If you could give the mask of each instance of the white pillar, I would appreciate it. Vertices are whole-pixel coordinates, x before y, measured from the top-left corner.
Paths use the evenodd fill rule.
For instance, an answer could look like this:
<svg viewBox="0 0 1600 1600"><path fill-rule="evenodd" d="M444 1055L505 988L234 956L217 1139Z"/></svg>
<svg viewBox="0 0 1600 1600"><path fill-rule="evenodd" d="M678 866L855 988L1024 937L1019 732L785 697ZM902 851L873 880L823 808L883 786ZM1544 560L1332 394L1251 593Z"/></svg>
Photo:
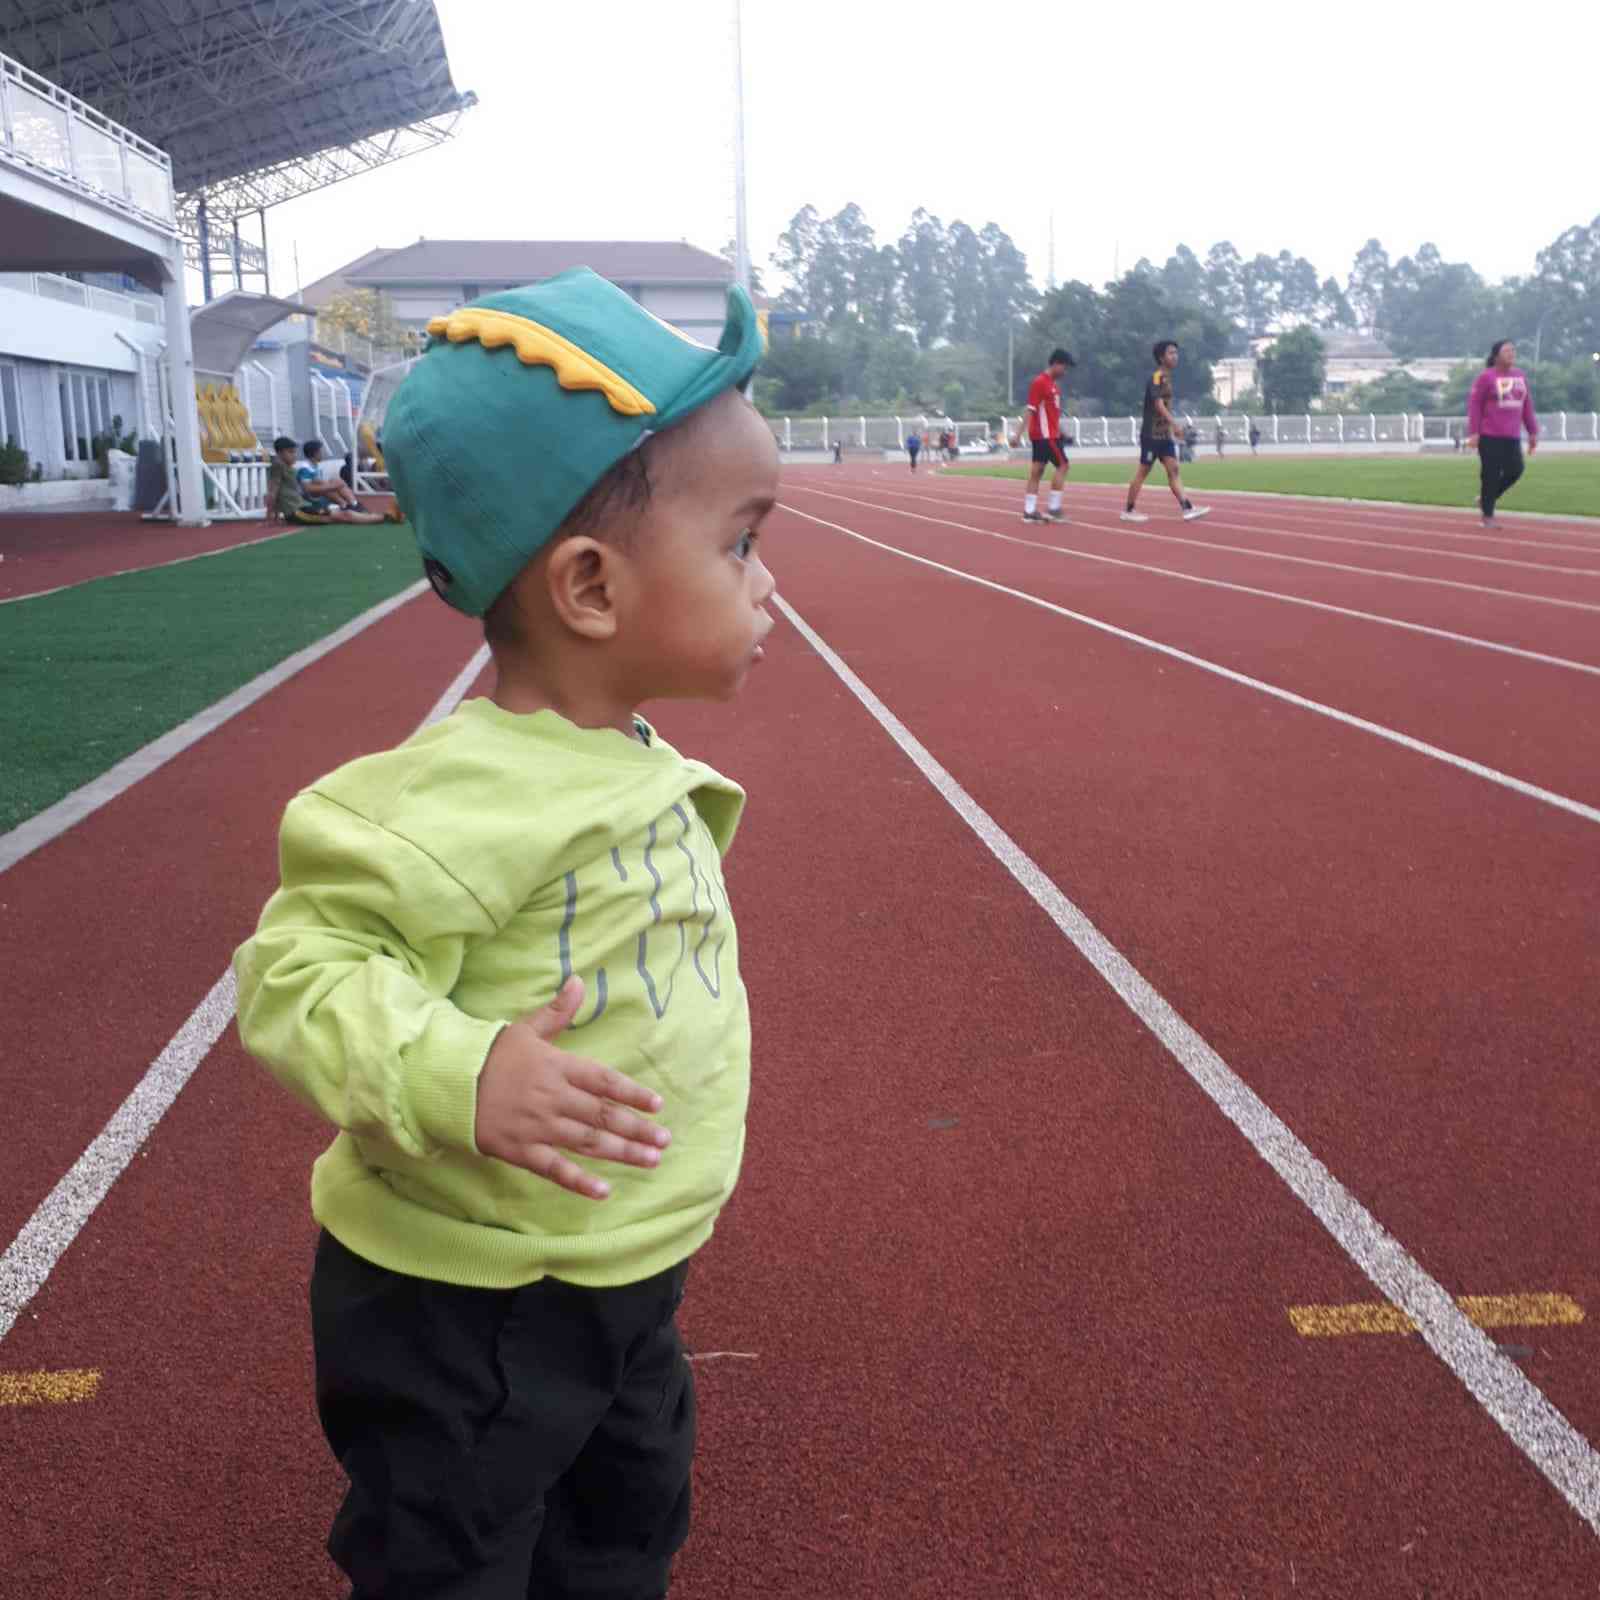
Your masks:
<svg viewBox="0 0 1600 1600"><path fill-rule="evenodd" d="M1345 442L1344 421L1344 415L1342 412L1337 414L1337 436L1340 446Z"/></svg>
<svg viewBox="0 0 1600 1600"><path fill-rule="evenodd" d="M1568 439L1567 422L1567 414L1563 411L1561 414L1561 438L1564 442Z"/></svg>
<svg viewBox="0 0 1600 1600"><path fill-rule="evenodd" d="M828 418L824 417L821 419L822 425L822 446L824 450L829 449L829 433Z"/></svg>
<svg viewBox="0 0 1600 1600"><path fill-rule="evenodd" d="M176 484L168 484L176 521L185 526L207 526L206 510L189 314L185 290L182 244L176 241L166 262L163 288L167 344L165 359L168 365L169 392L175 436Z"/></svg>
<svg viewBox="0 0 1600 1600"><path fill-rule="evenodd" d="M867 420L864 415L859 418L860 428L860 445L863 449L866 448L868 440L867 431Z"/></svg>
<svg viewBox="0 0 1600 1600"><path fill-rule="evenodd" d="M786 449L792 448L792 433L791 418L785 415L784 422L784 443Z"/></svg>

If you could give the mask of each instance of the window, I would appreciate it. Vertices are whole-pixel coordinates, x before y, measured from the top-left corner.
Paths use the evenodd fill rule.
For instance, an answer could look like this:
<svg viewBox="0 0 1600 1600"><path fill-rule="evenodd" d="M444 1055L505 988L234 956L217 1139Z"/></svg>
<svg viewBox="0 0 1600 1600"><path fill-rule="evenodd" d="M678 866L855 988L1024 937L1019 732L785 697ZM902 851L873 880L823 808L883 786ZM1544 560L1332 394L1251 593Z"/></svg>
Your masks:
<svg viewBox="0 0 1600 1600"><path fill-rule="evenodd" d="M73 369L57 369L57 382L62 426L63 456L66 462L87 462L94 459L94 440L113 431L114 424L111 406L111 374Z"/></svg>
<svg viewBox="0 0 1600 1600"><path fill-rule="evenodd" d="M22 419L18 370L13 363L0 362L0 445L11 440L25 447L26 441Z"/></svg>

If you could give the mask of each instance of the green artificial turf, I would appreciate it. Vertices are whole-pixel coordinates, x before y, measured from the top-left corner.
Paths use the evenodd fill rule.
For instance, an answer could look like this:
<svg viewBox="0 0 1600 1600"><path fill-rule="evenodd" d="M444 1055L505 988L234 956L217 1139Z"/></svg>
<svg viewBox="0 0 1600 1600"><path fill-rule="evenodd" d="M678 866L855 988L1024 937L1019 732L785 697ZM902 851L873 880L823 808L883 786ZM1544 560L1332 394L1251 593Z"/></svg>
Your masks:
<svg viewBox="0 0 1600 1600"><path fill-rule="evenodd" d="M1208 489L1233 489L1296 495L1378 500L1460 507L1475 505L1478 487L1477 456L1444 456L1333 458L1216 457L1202 453L1182 470L1185 484L1201 494ZM1523 478L1501 502L1501 510L1600 517L1600 454L1547 453L1532 457ZM1132 472L1132 461L1072 460L1071 482L1126 484ZM1027 479L1027 464L948 468L972 475ZM1159 466L1149 480L1154 488L1163 481Z"/></svg>
<svg viewBox="0 0 1600 1600"><path fill-rule="evenodd" d="M87 582L44 596L0 605L0 833L14 827L274 665L411 584L421 576L410 529L393 524L322 527L184 563Z"/></svg>

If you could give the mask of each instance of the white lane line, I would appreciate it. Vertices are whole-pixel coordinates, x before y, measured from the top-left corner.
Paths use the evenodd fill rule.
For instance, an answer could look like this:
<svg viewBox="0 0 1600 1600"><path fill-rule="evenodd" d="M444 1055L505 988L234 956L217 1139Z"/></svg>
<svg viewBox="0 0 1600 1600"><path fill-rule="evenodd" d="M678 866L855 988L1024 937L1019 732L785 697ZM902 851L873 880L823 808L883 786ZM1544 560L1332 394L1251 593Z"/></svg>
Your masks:
<svg viewBox="0 0 1600 1600"><path fill-rule="evenodd" d="M1288 703L1367 733L1595 823L1600 823L1600 809L1463 757L1399 731L1324 704L1188 652L1002 584L888 544L784 503L782 509L893 555L1020 600L1128 642L1136 644Z"/></svg>
<svg viewBox="0 0 1600 1600"><path fill-rule="evenodd" d="M54 804L0 836L0 874L57 837L155 771L304 668L356 636L423 592L429 586L420 580L321 639L299 651L132 754Z"/></svg>
<svg viewBox="0 0 1600 1600"><path fill-rule="evenodd" d="M1595 1533L1600 1534L1600 1455L1536 1386L1463 1314L1452 1298L1154 988L789 604L776 596L772 600L883 729L1114 992L1237 1129L1385 1297L1412 1318L1426 1343Z"/></svg>
<svg viewBox="0 0 1600 1600"><path fill-rule="evenodd" d="M1070 559L1079 559L1117 566L1202 585L1301 606L1401 629L1600 677L1600 665L1592 665L1416 623L1295 596L1117 558L1064 546L1052 545L917 512L836 495L828 495L861 506L954 529Z"/></svg>
<svg viewBox="0 0 1600 1600"><path fill-rule="evenodd" d="M94 1140L44 1199L0 1258L0 1342L5 1338L69 1246L124 1171L233 1018L237 999L231 965L209 990ZM426 727L452 710L489 659L486 645L477 651L418 726Z"/></svg>
<svg viewBox="0 0 1600 1600"><path fill-rule="evenodd" d="M0 598L0 605L42 598L106 579L163 569L171 566L196 561L288 537L290 533L303 530L296 528L246 541L139 567L98 574L40 591L32 591L24 594Z"/></svg>
<svg viewBox="0 0 1600 1600"><path fill-rule="evenodd" d="M1192 537L1160 534L1148 531L1135 532L1121 526L1084 521L1081 516L1075 524L1070 520L1065 526L1075 525L1106 536L1171 543L1185 548L1233 553L1264 560L1283 562L1389 580L1443 587L1466 592L1600 614L1600 604L1506 590L1457 580L1382 569L1374 569L1250 547L1238 547ZM874 492L943 503L933 497L912 495L908 491L878 490ZM800 491L830 498L851 500L846 496L809 488ZM853 499L854 504L869 505L873 503Z"/></svg>
<svg viewBox="0 0 1600 1600"><path fill-rule="evenodd" d="M1476 504L1374 500L1355 497L1307 494L1201 485L1203 494L1243 501L1280 502L1284 510L1311 519L1321 507L1336 507L1367 521L1397 521L1415 526L1420 518L1462 522L1475 520L1481 515ZM1514 509L1501 513L1507 518L1503 542L1517 542L1516 530L1525 526L1542 533L1569 533L1581 539L1600 539L1600 517L1566 513L1546 513ZM1013 484L1022 482L1021 477L1005 477L989 471L939 474L937 480L952 485ZM1078 480L1077 489L1121 494L1124 483ZM1440 530L1418 526L1417 532L1432 533ZM1248 503L1238 509L1256 511ZM1271 514L1263 507L1259 514Z"/></svg>
<svg viewBox="0 0 1600 1600"><path fill-rule="evenodd" d="M1296 510L1290 502L1272 507L1235 503L1254 499L1295 502L1314 508L1320 504L1340 508L1336 526L1356 518L1344 515L1346 508L1369 504L1365 502L1297 496L1279 496L1247 491L1213 489L1203 485L1193 491L1205 497L1235 525L1253 531L1255 524L1232 522L1237 517L1284 517L1322 527L1329 525L1326 515L1319 517L1314 509ZM1552 543L1525 537L1510 520L1500 533L1472 533L1421 525L1416 514L1409 517L1384 517L1383 527L1396 522L1400 530L1418 536L1463 540L1524 549L1560 551L1570 554L1600 555L1600 547L1588 542ZM1074 498L1081 498L1091 491L1109 491L1093 498L1111 501L1110 505L1096 509L1119 510L1122 492L1117 485L1081 482L1071 487ZM1532 527L1529 531L1544 534L1570 533L1578 540L1600 538L1600 530ZM1002 503L1001 496L989 496L979 495L986 502ZM1014 504L1015 495L1004 495L1003 504ZM1406 548L1389 545L1387 541L1375 541L1385 548ZM953 491L956 484L944 480ZM952 498L974 498L953 494ZM1369 516L1364 522L1380 520ZM1418 506L1416 512L1423 512L1426 508ZM1524 512L1527 517L1540 515Z"/></svg>

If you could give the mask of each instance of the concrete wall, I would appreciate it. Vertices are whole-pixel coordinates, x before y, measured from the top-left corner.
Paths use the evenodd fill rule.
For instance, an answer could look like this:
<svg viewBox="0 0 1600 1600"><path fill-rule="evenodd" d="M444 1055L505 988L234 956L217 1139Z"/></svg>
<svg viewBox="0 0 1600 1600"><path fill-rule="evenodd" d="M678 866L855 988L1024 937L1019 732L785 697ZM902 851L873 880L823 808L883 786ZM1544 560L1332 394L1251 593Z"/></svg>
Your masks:
<svg viewBox="0 0 1600 1600"><path fill-rule="evenodd" d="M634 291L635 296L646 309L702 342L715 346L726 316L726 290L722 285L692 286L643 286Z"/></svg>
<svg viewBox="0 0 1600 1600"><path fill-rule="evenodd" d="M725 317L726 290L721 285L639 285L623 283L619 285L657 316L704 342L715 345ZM386 290L395 317L409 327L421 330L432 317L446 314L461 303L511 286L487 283L474 285L413 286Z"/></svg>

